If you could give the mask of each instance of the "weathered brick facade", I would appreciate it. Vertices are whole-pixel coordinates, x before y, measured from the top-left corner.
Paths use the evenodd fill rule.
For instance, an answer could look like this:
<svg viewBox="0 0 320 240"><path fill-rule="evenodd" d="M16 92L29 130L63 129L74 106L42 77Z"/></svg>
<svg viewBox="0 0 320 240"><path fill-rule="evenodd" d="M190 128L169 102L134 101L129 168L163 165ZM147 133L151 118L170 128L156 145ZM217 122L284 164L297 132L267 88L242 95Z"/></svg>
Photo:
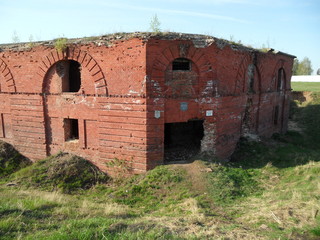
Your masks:
<svg viewBox="0 0 320 240"><path fill-rule="evenodd" d="M179 34L155 35L138 33L134 34L115 35L92 39L79 39L71 41L63 52L56 50L53 43L45 42L33 44L0 45L0 138L12 144L22 153L31 159L36 160L61 151L68 151L85 157L103 169L109 169L116 160L136 172L145 171L163 163L166 150L165 144L184 142L185 138L197 141L200 151L207 151L222 159L227 158L232 154L241 135L248 134L271 136L274 132L286 132L288 119L291 71L293 62L293 56L278 52L264 53L253 49L231 44L226 41L206 36Z"/></svg>

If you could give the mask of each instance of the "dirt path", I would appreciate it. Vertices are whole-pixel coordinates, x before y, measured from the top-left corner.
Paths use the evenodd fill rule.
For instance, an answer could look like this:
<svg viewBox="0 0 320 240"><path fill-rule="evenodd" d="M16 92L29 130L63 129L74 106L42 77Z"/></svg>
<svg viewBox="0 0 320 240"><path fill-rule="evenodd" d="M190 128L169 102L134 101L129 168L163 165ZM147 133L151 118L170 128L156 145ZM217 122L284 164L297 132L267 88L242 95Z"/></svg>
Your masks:
<svg viewBox="0 0 320 240"><path fill-rule="evenodd" d="M206 192L207 190L205 178L205 172L212 170L208 168L201 162L196 160L196 161L188 163L180 163L174 164L174 167L177 168L181 169L185 169L187 174L188 174L188 179L191 182L193 190L197 193L202 194Z"/></svg>

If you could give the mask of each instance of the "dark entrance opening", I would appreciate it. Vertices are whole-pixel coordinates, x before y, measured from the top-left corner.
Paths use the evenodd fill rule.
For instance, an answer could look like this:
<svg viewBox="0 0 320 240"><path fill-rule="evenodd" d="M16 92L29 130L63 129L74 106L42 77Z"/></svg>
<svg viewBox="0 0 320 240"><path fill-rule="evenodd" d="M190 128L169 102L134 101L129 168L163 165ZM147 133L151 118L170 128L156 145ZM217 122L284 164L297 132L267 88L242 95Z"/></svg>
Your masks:
<svg viewBox="0 0 320 240"><path fill-rule="evenodd" d="M166 123L165 126L164 149L164 158L165 162L180 161L185 161L198 154L201 148L201 141L204 135L203 120L191 120L193 121L174 123Z"/></svg>

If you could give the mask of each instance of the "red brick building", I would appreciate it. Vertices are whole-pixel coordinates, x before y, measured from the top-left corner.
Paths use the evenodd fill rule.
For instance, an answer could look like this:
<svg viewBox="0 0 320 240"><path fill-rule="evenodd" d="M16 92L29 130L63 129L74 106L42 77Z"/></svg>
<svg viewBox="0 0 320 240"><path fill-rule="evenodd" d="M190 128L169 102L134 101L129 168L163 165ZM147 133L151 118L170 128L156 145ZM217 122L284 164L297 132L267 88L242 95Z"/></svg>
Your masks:
<svg viewBox="0 0 320 240"><path fill-rule="evenodd" d="M278 52L264 52L231 43L208 36L171 33L159 35L137 33L133 34L118 34L100 37L69 40L66 48L62 51L57 50L53 42L0 45L0 138L12 144L22 153L31 159L36 160L61 151L68 151L87 158L104 170L117 161L125 164L135 172L145 171L163 163L173 150L196 152L210 152L220 159L228 158L233 152L240 137L246 134L253 134L267 136L287 130L291 72L294 56Z"/></svg>

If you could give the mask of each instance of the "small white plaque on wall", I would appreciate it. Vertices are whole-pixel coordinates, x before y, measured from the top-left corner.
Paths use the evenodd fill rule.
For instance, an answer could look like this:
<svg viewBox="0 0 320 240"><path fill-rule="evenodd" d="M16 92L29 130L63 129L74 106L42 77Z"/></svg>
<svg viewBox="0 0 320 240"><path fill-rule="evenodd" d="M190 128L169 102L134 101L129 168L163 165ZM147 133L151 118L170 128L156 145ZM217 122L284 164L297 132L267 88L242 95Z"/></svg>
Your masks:
<svg viewBox="0 0 320 240"><path fill-rule="evenodd" d="M213 110L206 110L206 116L209 116L207 117L212 116L213 116Z"/></svg>
<svg viewBox="0 0 320 240"><path fill-rule="evenodd" d="M156 119L160 118L161 115L161 111L157 110L156 109L154 115Z"/></svg>

